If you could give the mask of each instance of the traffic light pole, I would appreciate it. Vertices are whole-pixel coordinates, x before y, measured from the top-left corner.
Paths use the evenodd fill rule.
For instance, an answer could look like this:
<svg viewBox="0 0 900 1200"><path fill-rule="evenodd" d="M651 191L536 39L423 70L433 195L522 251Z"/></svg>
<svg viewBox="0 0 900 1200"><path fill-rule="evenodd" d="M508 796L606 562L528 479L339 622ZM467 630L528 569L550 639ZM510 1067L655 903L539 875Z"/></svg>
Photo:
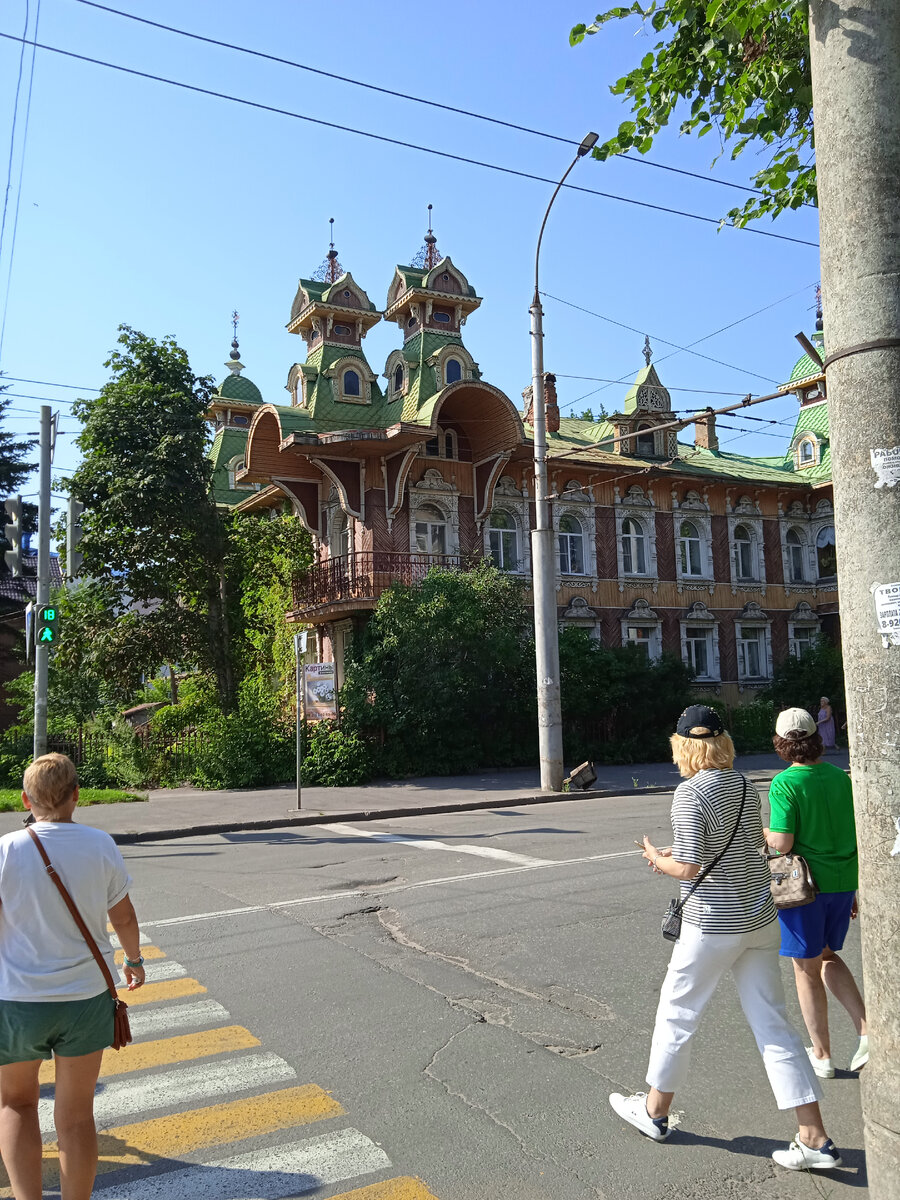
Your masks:
<svg viewBox="0 0 900 1200"><path fill-rule="evenodd" d="M50 518L51 496L51 407L42 404L40 422L40 476L39 489L37 607L39 611L50 602ZM47 729L49 645L38 640L35 645L34 722L33 756L37 758L47 752Z"/></svg>

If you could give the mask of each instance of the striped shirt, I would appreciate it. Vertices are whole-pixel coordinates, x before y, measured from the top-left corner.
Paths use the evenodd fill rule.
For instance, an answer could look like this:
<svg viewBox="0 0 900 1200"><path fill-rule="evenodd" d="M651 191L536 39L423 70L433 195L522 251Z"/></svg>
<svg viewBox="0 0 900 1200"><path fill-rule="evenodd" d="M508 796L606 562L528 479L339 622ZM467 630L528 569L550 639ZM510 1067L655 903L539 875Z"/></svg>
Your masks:
<svg viewBox="0 0 900 1200"><path fill-rule="evenodd" d="M765 859L758 851L765 845L762 826L760 797L754 785L747 780L747 794L738 830L726 853L685 904L682 918L707 933L732 934L756 930L775 920L777 915L770 891L770 874ZM707 769L682 783L675 790L671 814L674 836L672 855L678 862L707 865L723 850L737 823L743 791L744 778L739 771ZM692 881L682 881L681 899L687 895Z"/></svg>

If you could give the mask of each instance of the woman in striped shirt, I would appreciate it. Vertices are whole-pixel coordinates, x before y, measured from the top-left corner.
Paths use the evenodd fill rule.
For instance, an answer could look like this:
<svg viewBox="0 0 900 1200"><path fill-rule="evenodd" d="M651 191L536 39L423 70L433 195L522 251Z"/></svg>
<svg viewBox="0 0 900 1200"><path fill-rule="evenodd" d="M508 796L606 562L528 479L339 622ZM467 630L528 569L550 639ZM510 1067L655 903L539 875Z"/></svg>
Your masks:
<svg viewBox="0 0 900 1200"><path fill-rule="evenodd" d="M773 1152L774 1162L793 1170L840 1167L841 1157L824 1130L818 1103L821 1091L798 1034L787 1020L778 956L779 928L770 892L770 874L761 852L765 845L758 792L734 766L735 748L716 711L697 704L684 711L671 740L674 760L685 780L676 790L672 807L673 847L659 850L644 836L644 856L654 872L680 881L683 900L691 890L691 881L721 853L720 860L684 903L682 932L674 949L660 996L647 1075L650 1092L627 1096L615 1092L608 1098L616 1113L657 1142L669 1138L668 1115L676 1090L686 1079L692 1035L723 974L730 969L763 1060L779 1109L795 1108L800 1132L788 1149Z"/></svg>

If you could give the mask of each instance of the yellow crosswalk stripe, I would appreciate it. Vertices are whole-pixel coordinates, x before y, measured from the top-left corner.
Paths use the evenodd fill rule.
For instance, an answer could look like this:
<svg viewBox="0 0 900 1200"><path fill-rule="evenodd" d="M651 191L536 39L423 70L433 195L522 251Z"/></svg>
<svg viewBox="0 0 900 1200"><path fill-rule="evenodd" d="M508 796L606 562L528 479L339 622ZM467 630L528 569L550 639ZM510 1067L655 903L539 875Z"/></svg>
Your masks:
<svg viewBox="0 0 900 1200"><path fill-rule="evenodd" d="M146 961L162 959L166 958L165 953L156 946L148 945L146 946L141 946L141 955ZM124 960L125 955L122 949L115 950L115 963L121 966Z"/></svg>
<svg viewBox="0 0 900 1200"><path fill-rule="evenodd" d="M130 1044L119 1051L108 1050L104 1055L100 1073L101 1078L207 1057L260 1045L259 1040L244 1027L234 1025L165 1039ZM42 1063L39 1076L41 1085L55 1082L55 1061Z"/></svg>
<svg viewBox="0 0 900 1200"><path fill-rule="evenodd" d="M105 1173L131 1166L148 1165L160 1160L176 1158L205 1149L335 1117L346 1115L346 1110L318 1085L308 1084L106 1130L98 1135L99 1160L97 1173ZM58 1150L54 1143L44 1145L44 1187L53 1187L58 1181ZM7 1188L0 1192L0 1198L13 1195ZM419 1200L418 1193L409 1193L409 1200ZM407 1200L405 1193L399 1193L396 1200ZM425 1192L421 1200L428 1200Z"/></svg>
<svg viewBox="0 0 900 1200"><path fill-rule="evenodd" d="M331 1200L438 1200L419 1179L411 1177L398 1177L398 1178L371 1185L335 1196Z"/></svg>
<svg viewBox="0 0 900 1200"><path fill-rule="evenodd" d="M129 1007L160 1001L175 999L194 994L206 993L207 989L196 980L191 978L184 978L175 980L146 984L134 991L130 991L125 987L118 990L119 997L127 1003Z"/></svg>

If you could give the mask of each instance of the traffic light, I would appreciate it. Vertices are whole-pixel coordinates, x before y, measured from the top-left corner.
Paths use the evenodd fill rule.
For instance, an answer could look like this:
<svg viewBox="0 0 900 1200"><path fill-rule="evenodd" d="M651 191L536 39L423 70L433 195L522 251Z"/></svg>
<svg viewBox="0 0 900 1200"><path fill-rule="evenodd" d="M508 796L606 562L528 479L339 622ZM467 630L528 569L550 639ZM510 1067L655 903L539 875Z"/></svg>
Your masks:
<svg viewBox="0 0 900 1200"><path fill-rule="evenodd" d="M4 535L11 548L4 552L5 561L13 576L22 576L22 500L21 496L7 498L5 502L5 508L8 520L4 527Z"/></svg>
<svg viewBox="0 0 900 1200"><path fill-rule="evenodd" d="M79 575L83 560L83 556L77 549L82 533L80 519L85 506L70 495L68 502L66 536L66 577L71 580Z"/></svg>
<svg viewBox="0 0 900 1200"><path fill-rule="evenodd" d="M36 635L36 643L38 647L45 645L51 645L57 642L59 634L58 630L59 608L55 605L43 605L38 608L37 612Z"/></svg>

